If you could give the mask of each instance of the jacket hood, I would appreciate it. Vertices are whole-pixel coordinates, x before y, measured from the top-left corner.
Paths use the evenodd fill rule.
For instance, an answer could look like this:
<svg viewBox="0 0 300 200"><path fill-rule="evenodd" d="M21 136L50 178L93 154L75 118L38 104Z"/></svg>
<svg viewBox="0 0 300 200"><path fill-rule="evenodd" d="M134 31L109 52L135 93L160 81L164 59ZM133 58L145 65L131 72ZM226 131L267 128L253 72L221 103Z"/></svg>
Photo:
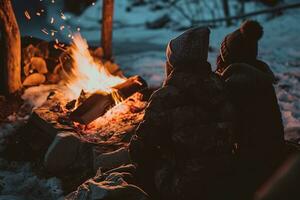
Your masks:
<svg viewBox="0 0 300 200"><path fill-rule="evenodd" d="M206 27L201 27L197 28L190 29L173 39L169 42L166 51L167 62L172 69L178 68L182 68L182 70L189 70L189 69L203 66L200 64L207 62L208 55L209 41L210 30ZM202 70L206 72L206 68Z"/></svg>
<svg viewBox="0 0 300 200"><path fill-rule="evenodd" d="M252 90L260 90L266 88L264 87L268 87L276 82L275 76L267 64L261 61L257 61L255 65L256 66L244 63L236 63L229 66L220 74L222 78L227 84L228 85L236 89L241 90L247 91Z"/></svg>

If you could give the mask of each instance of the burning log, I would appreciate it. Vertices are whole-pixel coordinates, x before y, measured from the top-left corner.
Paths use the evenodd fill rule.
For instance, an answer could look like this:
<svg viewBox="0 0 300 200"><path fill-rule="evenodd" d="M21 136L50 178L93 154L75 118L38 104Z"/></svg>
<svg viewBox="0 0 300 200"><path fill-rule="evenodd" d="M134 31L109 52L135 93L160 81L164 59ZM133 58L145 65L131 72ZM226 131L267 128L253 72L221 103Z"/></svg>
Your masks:
<svg viewBox="0 0 300 200"><path fill-rule="evenodd" d="M141 77L137 76L132 76L134 77L131 77L124 82L120 84L113 87L113 88L117 90L119 94L124 99L128 98L130 96L136 92L140 91L141 90L146 88L147 87L147 83Z"/></svg>
<svg viewBox="0 0 300 200"><path fill-rule="evenodd" d="M86 125L93 121L95 119L104 114L108 108L114 104L114 100L110 94L99 93L95 93L92 95L82 104L75 110L71 113L70 117L73 121L78 122L82 124L86 124Z"/></svg>
<svg viewBox="0 0 300 200"><path fill-rule="evenodd" d="M113 97L113 93L108 94L100 93L94 93L76 109L70 114L70 119L81 124L85 124L86 125L90 123L104 114L105 114L108 109L115 105L115 101ZM113 89L116 89L118 94L119 95L124 99L128 98L136 92L140 91L146 88L147 84L142 78L138 76L134 76L126 80L124 83L114 86Z"/></svg>
<svg viewBox="0 0 300 200"><path fill-rule="evenodd" d="M0 0L0 17L1 45L1 63L0 73L2 77L0 78L1 82L1 86L4 93L13 93L17 91L21 88L21 44L20 33L19 29L14 13L11 2L11 0Z"/></svg>

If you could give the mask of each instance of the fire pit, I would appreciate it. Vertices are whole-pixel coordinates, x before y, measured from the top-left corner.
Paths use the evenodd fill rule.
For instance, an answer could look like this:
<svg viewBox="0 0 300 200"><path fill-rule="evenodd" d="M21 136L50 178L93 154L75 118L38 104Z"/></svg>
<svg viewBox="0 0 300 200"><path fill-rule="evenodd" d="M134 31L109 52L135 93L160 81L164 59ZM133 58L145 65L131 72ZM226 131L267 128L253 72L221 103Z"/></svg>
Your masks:
<svg viewBox="0 0 300 200"><path fill-rule="evenodd" d="M111 73L105 64L100 60L93 57L86 42L80 35L76 35L71 46L65 46L62 54L58 56L59 64L55 68L52 73L57 75L60 81L56 84L33 87L29 87L25 92L23 97L34 104L38 101L34 98L44 91L47 95L46 101L35 108L26 126L22 131L27 133L23 135L23 140L36 152L41 156L46 155L45 160L46 169L55 173L61 171L67 170L70 166L83 169L86 165L78 167L74 162L84 156L86 160L92 160L104 153L114 151L122 147L126 148L137 125L141 122L150 92L145 81L140 76L135 76L127 78L117 69L117 74ZM67 158L74 158L65 164L52 164L55 163L65 163ZM93 162L86 162L90 165ZM77 155L73 155L75 151Z"/></svg>
<svg viewBox="0 0 300 200"><path fill-rule="evenodd" d="M31 161L38 165L39 172L49 175L54 175L63 179L65 183L71 183L71 190L76 187L97 170L101 168L106 170L124 164L130 163L127 147L133 133L138 124L142 121L149 96L152 92L148 88L146 83L140 76L125 77L117 64L112 61L112 25L113 1L105 1L103 8L102 44L102 48L93 49L89 48L87 42L78 34L68 34L72 40L71 45L64 44L54 37L57 31L44 28L40 30L47 35L53 37L53 41L49 42L30 37L21 38L10 1L5 0L0 5L1 9L0 18L5 28L2 32L3 44L8 47L15 47L6 49L2 60L5 65L3 69L7 74L2 73L3 91L8 96L14 94L21 96L24 101L20 100L20 109L12 114L17 118L21 110L25 110L24 124L15 135L9 138L7 156L11 152L16 154L18 158ZM25 17L30 21L31 15L25 10ZM110 154L117 154L117 160ZM80 174L74 178L74 173ZM105 161L108 156L110 161ZM55 22L52 17L51 23ZM60 30L64 29L63 24Z"/></svg>

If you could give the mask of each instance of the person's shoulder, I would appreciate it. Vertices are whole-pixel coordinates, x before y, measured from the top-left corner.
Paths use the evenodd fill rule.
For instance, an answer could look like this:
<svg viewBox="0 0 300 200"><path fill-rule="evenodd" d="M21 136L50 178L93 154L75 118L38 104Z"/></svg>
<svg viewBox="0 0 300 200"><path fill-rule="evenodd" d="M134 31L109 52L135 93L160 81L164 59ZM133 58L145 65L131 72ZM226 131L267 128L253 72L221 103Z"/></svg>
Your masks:
<svg viewBox="0 0 300 200"><path fill-rule="evenodd" d="M178 96L180 92L177 88L171 85L164 85L153 93L150 98L150 102L152 100L159 99L163 99L174 96Z"/></svg>
<svg viewBox="0 0 300 200"><path fill-rule="evenodd" d="M256 60L255 64L253 65L257 66L255 67L272 78L274 83L276 82L276 79L275 75L269 65L265 62L260 60Z"/></svg>
<svg viewBox="0 0 300 200"><path fill-rule="evenodd" d="M148 110L156 111L160 112L163 110L170 109L177 106L177 105L182 104L183 101L184 103L184 96L176 87L169 85L165 85L154 92L151 96L149 100Z"/></svg>
<svg viewBox="0 0 300 200"><path fill-rule="evenodd" d="M244 63L234 63L221 73L221 75L222 79L226 81L227 86L236 88L245 89L257 89L272 85L274 82L274 75L267 73L260 69L256 66ZM267 68L263 69L266 70Z"/></svg>

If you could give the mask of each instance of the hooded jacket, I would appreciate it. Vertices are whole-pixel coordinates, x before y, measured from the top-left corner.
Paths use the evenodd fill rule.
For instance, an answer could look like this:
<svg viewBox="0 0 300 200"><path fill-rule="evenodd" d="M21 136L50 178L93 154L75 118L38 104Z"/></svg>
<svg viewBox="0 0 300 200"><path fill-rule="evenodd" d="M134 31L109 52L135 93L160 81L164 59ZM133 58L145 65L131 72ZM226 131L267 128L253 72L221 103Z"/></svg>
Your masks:
<svg viewBox="0 0 300 200"><path fill-rule="evenodd" d="M225 81L225 90L230 101L234 106L237 113L237 128L236 135L238 146L240 169L243 174L243 178L247 180L247 186L244 187L248 193L252 193L269 177L280 162L284 153L283 149L284 145L284 130L282 122L281 114L273 84L275 81L275 77L267 64L258 60L251 64L241 63L236 63L229 66L220 74L221 78Z"/></svg>
<svg viewBox="0 0 300 200"><path fill-rule="evenodd" d="M133 161L138 164L138 169L142 170L144 175L149 175L143 180L146 182L153 182L154 187L160 199L184 200L187 199L213 199L213 195L222 195L224 198L224 192L217 193L214 191L225 190L229 184L222 184L230 172L234 157L234 146L232 122L234 115L231 104L227 101L222 82L220 78L211 71L210 64L205 61L194 62L181 62L185 59L181 57L179 62L169 59L172 66L172 70L166 79L164 85L151 96L143 121L136 130L136 134L132 139L130 145L130 153ZM173 52L177 49L171 48Z"/></svg>
<svg viewBox="0 0 300 200"><path fill-rule="evenodd" d="M228 92L228 96L239 114L239 120L240 138L245 138L240 141L243 141L253 150L264 152L257 148L262 148L268 143L269 150L273 152L276 146L280 147L283 143L284 130L280 111L275 91L273 85L275 82L275 77L267 65L267 64L261 61L256 61L255 66L243 63L236 63L231 65L221 73L221 77L225 82L226 91Z"/></svg>

